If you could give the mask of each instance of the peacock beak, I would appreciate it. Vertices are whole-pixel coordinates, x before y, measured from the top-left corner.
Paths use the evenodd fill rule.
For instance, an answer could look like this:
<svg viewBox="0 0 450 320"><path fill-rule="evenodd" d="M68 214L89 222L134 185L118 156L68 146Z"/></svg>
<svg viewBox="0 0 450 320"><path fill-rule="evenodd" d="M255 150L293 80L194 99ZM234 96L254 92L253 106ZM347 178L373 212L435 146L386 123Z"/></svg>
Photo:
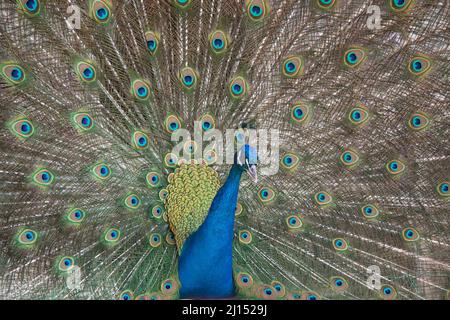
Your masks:
<svg viewBox="0 0 450 320"><path fill-rule="evenodd" d="M250 177L253 181L255 183L259 182L258 181L257 172L257 166L254 164L249 165L247 161L247 164L248 168L247 172Z"/></svg>

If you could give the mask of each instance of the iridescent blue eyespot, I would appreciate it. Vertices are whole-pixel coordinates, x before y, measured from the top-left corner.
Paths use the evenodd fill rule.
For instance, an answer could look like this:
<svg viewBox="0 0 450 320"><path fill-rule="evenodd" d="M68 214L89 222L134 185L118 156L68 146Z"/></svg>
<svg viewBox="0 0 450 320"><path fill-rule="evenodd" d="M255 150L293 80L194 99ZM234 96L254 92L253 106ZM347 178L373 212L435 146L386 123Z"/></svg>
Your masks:
<svg viewBox="0 0 450 320"><path fill-rule="evenodd" d="M8 82L14 85L17 85L21 83L25 80L25 72L23 68L16 64L4 64L0 63L0 75L4 77Z"/></svg>
<svg viewBox="0 0 450 320"><path fill-rule="evenodd" d="M381 287L380 292L382 298L387 300L391 300L396 298L397 294L395 289L391 286L387 285L385 285Z"/></svg>
<svg viewBox="0 0 450 320"><path fill-rule="evenodd" d="M232 86L232 90L235 95L237 95L241 94L243 90L242 86L238 84L235 84Z"/></svg>
<svg viewBox="0 0 450 320"><path fill-rule="evenodd" d="M150 54L153 55L157 52L159 43L159 34L155 32L151 31L149 31L145 33L145 38L147 46L147 48Z"/></svg>
<svg viewBox="0 0 450 320"><path fill-rule="evenodd" d="M400 10L405 9L406 6L410 4L408 3L412 0L391 0L390 3L392 8L395 9Z"/></svg>
<svg viewBox="0 0 450 320"><path fill-rule="evenodd" d="M25 4L26 7L29 11L33 12L37 10L38 6L38 2L35 0L27 0Z"/></svg>
<svg viewBox="0 0 450 320"><path fill-rule="evenodd" d="M30 245L36 242L37 238L37 233L33 230L29 229L25 229L23 230L17 234L17 241L22 245Z"/></svg>
<svg viewBox="0 0 450 320"><path fill-rule="evenodd" d="M353 68L359 65L366 59L366 54L365 52L362 48L356 47L347 50L344 54L344 64L348 67Z"/></svg>
<svg viewBox="0 0 450 320"><path fill-rule="evenodd" d="M317 5L322 9L327 10L331 9L334 5L336 0L317 0Z"/></svg>
<svg viewBox="0 0 450 320"><path fill-rule="evenodd" d="M92 68L86 68L83 72L84 77L87 79L92 79L94 75L94 72Z"/></svg>
<svg viewBox="0 0 450 320"><path fill-rule="evenodd" d="M430 69L432 65L432 61L427 57L423 56L414 56L409 60L408 67L408 71L411 73L416 76L420 76L426 73Z"/></svg>
<svg viewBox="0 0 450 320"><path fill-rule="evenodd" d="M14 68L13 68L11 72L11 76L14 81L18 81L22 78L23 74L22 70L16 67Z"/></svg>
<svg viewBox="0 0 450 320"><path fill-rule="evenodd" d="M449 196L449 183L446 181L442 182L437 185L437 191L440 196L447 197Z"/></svg>
<svg viewBox="0 0 450 320"><path fill-rule="evenodd" d="M29 120L23 119L17 121L12 124L11 128L13 133L22 138L28 138L32 136L34 131L34 130L33 126Z"/></svg>
<svg viewBox="0 0 450 320"><path fill-rule="evenodd" d="M91 9L91 14L92 14L95 21L101 24L107 23L110 17L110 8L106 2L108 0L95 0L92 2Z"/></svg>
<svg viewBox="0 0 450 320"><path fill-rule="evenodd" d="M410 227L403 229L402 234L404 240L410 242L418 240L420 237L420 236L417 230L411 227Z"/></svg>
<svg viewBox="0 0 450 320"><path fill-rule="evenodd" d="M395 175L399 175L401 173L405 171L406 167L404 163L399 160L390 160L386 165L387 171L391 174L395 176Z"/></svg>

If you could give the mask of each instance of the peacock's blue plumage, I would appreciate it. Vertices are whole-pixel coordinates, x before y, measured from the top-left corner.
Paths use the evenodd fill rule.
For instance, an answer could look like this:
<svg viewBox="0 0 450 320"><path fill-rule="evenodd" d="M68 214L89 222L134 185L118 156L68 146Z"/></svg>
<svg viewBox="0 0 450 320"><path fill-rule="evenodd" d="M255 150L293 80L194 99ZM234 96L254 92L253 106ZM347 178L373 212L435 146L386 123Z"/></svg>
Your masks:
<svg viewBox="0 0 450 320"><path fill-rule="evenodd" d="M125 299L228 298L315 300L320 299L448 299L450 290L448 101L450 65L448 42L449 2L441 1L387 0L304 0L160 0L156 1L72 0L0 0L0 299ZM271 154L274 159L269 166L261 140L251 141L255 129L259 138L276 130L279 138ZM243 145L224 155L221 140ZM248 179L256 174L256 160L259 180Z"/></svg>
<svg viewBox="0 0 450 320"><path fill-rule="evenodd" d="M197 231L187 239L179 259L179 263L178 272L181 285L180 294L181 297L214 298L221 298L232 297L235 293L233 276L232 261L232 245L234 233L234 220L235 210L237 203L239 188L243 168L234 164L224 184L219 190L214 198L205 221Z"/></svg>

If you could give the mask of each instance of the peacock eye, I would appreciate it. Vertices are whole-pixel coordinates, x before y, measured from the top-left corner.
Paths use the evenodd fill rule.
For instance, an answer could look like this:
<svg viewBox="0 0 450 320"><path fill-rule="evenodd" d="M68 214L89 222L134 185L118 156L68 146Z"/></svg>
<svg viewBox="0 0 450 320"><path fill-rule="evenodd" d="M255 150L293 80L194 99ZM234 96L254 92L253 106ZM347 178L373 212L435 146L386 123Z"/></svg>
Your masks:
<svg viewBox="0 0 450 320"><path fill-rule="evenodd" d="M183 147L183 150L186 154L191 155L195 153L197 149L197 143L195 141L191 140L187 141L186 141Z"/></svg>
<svg viewBox="0 0 450 320"><path fill-rule="evenodd" d="M297 124L305 124L310 117L311 110L310 106L305 103L298 101L292 106L290 114L292 123Z"/></svg>
<svg viewBox="0 0 450 320"><path fill-rule="evenodd" d="M264 204L266 204L270 203L275 200L276 196L276 194L274 190L272 188L268 187L262 187L258 192L258 197L260 201Z"/></svg>
<svg viewBox="0 0 450 320"><path fill-rule="evenodd" d="M406 241L410 242L418 240L420 237L420 236L417 230L411 227L409 227L404 229L403 228L402 235L403 239Z"/></svg>
<svg viewBox="0 0 450 320"><path fill-rule="evenodd" d="M260 21L264 19L267 16L268 12L268 7L266 3L266 0L248 0L246 1L247 9L247 14L251 20L256 21Z"/></svg>
<svg viewBox="0 0 450 320"><path fill-rule="evenodd" d="M271 287L267 286L263 286L262 289L262 297L265 299L269 299L273 297L274 295L274 289Z"/></svg>
<svg viewBox="0 0 450 320"><path fill-rule="evenodd" d="M54 181L54 176L49 170L45 169L38 169L33 175L33 181L38 185L43 186L47 186L51 185Z"/></svg>
<svg viewBox="0 0 450 320"><path fill-rule="evenodd" d="M316 0L319 7L319 8L327 10L331 9L335 4L335 0Z"/></svg>
<svg viewBox="0 0 450 320"><path fill-rule="evenodd" d="M96 165L92 168L92 172L95 178L97 178L101 180L105 180L109 178L111 175L111 171L110 167L106 164L105 163L101 163Z"/></svg>
<svg viewBox="0 0 450 320"><path fill-rule="evenodd" d="M155 205L151 210L151 215L153 218L157 218L157 219L161 218L164 212L164 210L162 206L160 205Z"/></svg>
<svg viewBox="0 0 450 320"><path fill-rule="evenodd" d="M209 114L205 114L199 120L202 127L202 130L206 132L207 131L215 128L216 124L215 118L211 115Z"/></svg>
<svg viewBox="0 0 450 320"><path fill-rule="evenodd" d="M159 192L159 196L160 200L164 202L167 198L169 194L168 190L166 189L161 189Z"/></svg>
<svg viewBox="0 0 450 320"><path fill-rule="evenodd" d="M409 119L408 124L408 125L412 130L416 131L420 131L428 127L430 121L427 115L426 115L422 113L414 113L414 115L413 113Z"/></svg>
<svg viewBox="0 0 450 320"><path fill-rule="evenodd" d="M126 197L124 201L126 207L130 209L135 209L139 208L141 202L139 198L135 194L131 194Z"/></svg>
<svg viewBox="0 0 450 320"><path fill-rule="evenodd" d="M272 281L271 284L274 290L274 294L278 296L278 297L282 297L284 296L286 292L285 291L285 286L279 282L277 281Z"/></svg>
<svg viewBox="0 0 450 320"><path fill-rule="evenodd" d="M215 30L209 37L210 45L213 52L218 54L226 51L228 46L228 38L226 34L222 31L220 30Z"/></svg>
<svg viewBox="0 0 450 320"><path fill-rule="evenodd" d="M348 115L348 119L352 125L359 126L360 126L367 122L369 118L369 112L366 108L366 107L361 104L358 105L358 106L351 109L350 110Z"/></svg>
<svg viewBox="0 0 450 320"><path fill-rule="evenodd" d="M139 100L143 101L148 99L150 95L150 85L146 82L142 80L136 79L138 80L134 80L131 86L131 92L134 97L138 100Z"/></svg>
<svg viewBox="0 0 450 320"><path fill-rule="evenodd" d="M379 214L379 211L377 207L371 204L369 204L362 207L361 210L362 213L365 218L370 219L376 218Z"/></svg>
<svg viewBox="0 0 450 320"><path fill-rule="evenodd" d="M303 74L304 68L303 58L299 56L290 56L285 59L282 64L282 71L283 75L290 78L294 78L302 74Z"/></svg>
<svg viewBox="0 0 450 320"><path fill-rule="evenodd" d="M169 153L165 155L164 161L165 165L170 168L175 168L178 163L178 158L175 154L171 153Z"/></svg>
<svg viewBox="0 0 450 320"><path fill-rule="evenodd" d="M449 182L445 181L440 183L437 185L437 190L438 194L444 197L448 197L449 195Z"/></svg>
<svg viewBox="0 0 450 320"><path fill-rule="evenodd" d="M135 149L140 150L146 149L148 146L148 135L141 131L135 131L132 136L132 144Z"/></svg>
<svg viewBox="0 0 450 320"><path fill-rule="evenodd" d="M34 134L34 128L32 124L29 120L25 119L14 121L11 126L12 133L13 133L20 138L26 139L30 137Z"/></svg>
<svg viewBox="0 0 450 320"><path fill-rule="evenodd" d="M175 115L168 115L165 120L164 123L164 127L166 131L170 134L174 133L175 132L182 127L182 123L180 119L180 118Z"/></svg>
<svg viewBox="0 0 450 320"><path fill-rule="evenodd" d="M74 258L69 256L65 256L60 259L58 263L58 269L63 272L71 270L74 267L75 263Z"/></svg>
<svg viewBox="0 0 450 320"><path fill-rule="evenodd" d="M24 81L25 79L25 72L23 68L21 66L13 64L4 64L6 65L1 65L1 74L3 78L13 85L18 85Z"/></svg>
<svg viewBox="0 0 450 320"><path fill-rule="evenodd" d="M95 21L101 24L107 23L109 21L111 14L111 10L107 3L105 1L101 0L95 0L92 4L92 14L94 18Z"/></svg>
<svg viewBox="0 0 450 320"><path fill-rule="evenodd" d="M335 238L337 239L333 239L332 243L335 250L338 251L346 251L348 249L348 245L346 240L342 238Z"/></svg>
<svg viewBox="0 0 450 320"><path fill-rule="evenodd" d="M121 293L120 292L119 299L122 300L133 300L134 295L132 291L130 290L126 290Z"/></svg>
<svg viewBox="0 0 450 320"><path fill-rule="evenodd" d="M175 237L173 233L169 231L166 235L165 239L168 244L170 245L174 245L175 243Z"/></svg>
<svg viewBox="0 0 450 320"><path fill-rule="evenodd" d="M186 8L190 5L192 0L174 0L175 6L176 4L179 8L183 9Z"/></svg>
<svg viewBox="0 0 450 320"><path fill-rule="evenodd" d="M238 279L237 283L239 287L249 287L253 285L253 278L247 273L242 273L242 272L237 275L237 279Z"/></svg>
<svg viewBox="0 0 450 320"><path fill-rule="evenodd" d="M347 290L348 288L348 284L346 280L344 278L335 276L337 277L334 277L330 278L330 285L333 290L337 292L341 293Z"/></svg>
<svg viewBox="0 0 450 320"><path fill-rule="evenodd" d="M248 90L248 85L246 81L243 77L239 76L237 76L231 80L229 87L231 96L236 99L240 99L246 95Z"/></svg>
<svg viewBox="0 0 450 320"><path fill-rule="evenodd" d="M19 243L23 245L30 245L36 242L37 238L37 234L34 230L28 229L24 229L19 233L17 238Z"/></svg>
<svg viewBox="0 0 450 320"><path fill-rule="evenodd" d="M389 285L383 285L380 290L380 294L382 298L387 300L391 300L396 298L397 294L396 290L391 286Z"/></svg>
<svg viewBox="0 0 450 320"><path fill-rule="evenodd" d="M159 247L161 244L161 238L160 234L156 233L154 233L149 236L149 238L150 246L154 248Z"/></svg>
<svg viewBox="0 0 450 320"><path fill-rule="evenodd" d="M386 168L389 173L393 175L397 175L405 171L406 167L405 165L402 161L398 160L391 160L386 164Z"/></svg>
<svg viewBox="0 0 450 320"><path fill-rule="evenodd" d="M193 69L189 67L185 67L180 71L179 78L184 88L188 90L195 88L198 79L197 74Z"/></svg>
<svg viewBox="0 0 450 320"><path fill-rule="evenodd" d="M350 150L345 150L340 156L340 162L345 166L350 168L356 166L358 163L360 158L358 154L354 151Z"/></svg>
<svg viewBox="0 0 450 320"><path fill-rule="evenodd" d="M390 0L389 3L391 9L395 12L405 12L410 6L412 2L412 0Z"/></svg>
<svg viewBox="0 0 450 320"><path fill-rule="evenodd" d="M157 51L159 46L159 36L157 33L150 31L149 31L145 33L145 41L146 39L147 48L150 54L152 55L156 54Z"/></svg>
<svg viewBox="0 0 450 320"><path fill-rule="evenodd" d="M420 76L424 74L431 69L431 60L427 58L419 56L416 57L414 57L409 61L408 68L409 72L414 75L416 76Z"/></svg>
<svg viewBox="0 0 450 320"><path fill-rule="evenodd" d="M303 296L305 300L319 300L319 298L317 294L310 292L305 292Z"/></svg>
<svg viewBox="0 0 450 320"><path fill-rule="evenodd" d="M115 244L119 241L121 234L120 230L116 228L108 228L104 234L104 238L108 244Z"/></svg>
<svg viewBox="0 0 450 320"><path fill-rule="evenodd" d="M83 112L81 112L73 114L72 119L74 126L80 133L89 131L90 130L94 127L94 122L91 116L87 113Z"/></svg>
<svg viewBox="0 0 450 320"><path fill-rule="evenodd" d="M243 244L250 244L252 240L252 234L247 230L243 230L239 231L239 242Z"/></svg>
<svg viewBox="0 0 450 320"><path fill-rule="evenodd" d="M96 79L96 72L94 67L92 64L85 62L79 62L77 65L76 70L78 75L83 82L90 83L94 82Z"/></svg>
<svg viewBox="0 0 450 320"><path fill-rule="evenodd" d="M332 196L328 193L324 191L322 191L315 194L314 197L315 202L320 206L324 206L331 203L333 199L332 200Z"/></svg>
<svg viewBox="0 0 450 320"><path fill-rule="evenodd" d="M26 14L30 16L34 16L38 14L40 11L40 1L38 0L19 0L19 4L21 8Z"/></svg>
<svg viewBox="0 0 450 320"><path fill-rule="evenodd" d="M84 220L85 214L83 210L77 208L70 210L67 216L67 219L71 222L77 224L81 223Z"/></svg>
<svg viewBox="0 0 450 320"><path fill-rule="evenodd" d="M160 175L156 172L149 172L148 174L147 172L146 179L147 185L151 187L157 187L160 185L161 179Z"/></svg>
<svg viewBox="0 0 450 320"><path fill-rule="evenodd" d="M292 215L286 218L286 221L288 228L289 231L296 231L300 229L303 225L303 223L301 219L297 216L296 215Z"/></svg>
<svg viewBox="0 0 450 320"><path fill-rule="evenodd" d="M179 287L177 282L175 280L171 279L167 279L163 281L161 285L161 292L166 295L172 295L177 292L178 288Z"/></svg>
<svg viewBox="0 0 450 320"><path fill-rule="evenodd" d="M360 65L366 58L366 54L364 50L360 48L352 48L345 51L344 56L344 63L347 67L354 68Z"/></svg>

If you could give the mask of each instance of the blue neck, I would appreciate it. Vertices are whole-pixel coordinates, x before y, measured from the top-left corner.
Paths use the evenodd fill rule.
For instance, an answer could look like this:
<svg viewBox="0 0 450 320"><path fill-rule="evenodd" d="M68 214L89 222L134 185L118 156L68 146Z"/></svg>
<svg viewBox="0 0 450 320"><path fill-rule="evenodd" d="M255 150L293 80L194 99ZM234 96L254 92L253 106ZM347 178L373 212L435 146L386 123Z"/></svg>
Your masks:
<svg viewBox="0 0 450 320"><path fill-rule="evenodd" d="M178 268L181 285L180 294L182 298L190 297L193 298L226 298L234 295L234 287L232 267L232 247L234 232L234 221L240 181L243 170L239 165L233 165L225 184L220 188L213 201L209 210L208 215L204 222L197 231L188 238L184 244L182 252L179 258L179 264Z"/></svg>

